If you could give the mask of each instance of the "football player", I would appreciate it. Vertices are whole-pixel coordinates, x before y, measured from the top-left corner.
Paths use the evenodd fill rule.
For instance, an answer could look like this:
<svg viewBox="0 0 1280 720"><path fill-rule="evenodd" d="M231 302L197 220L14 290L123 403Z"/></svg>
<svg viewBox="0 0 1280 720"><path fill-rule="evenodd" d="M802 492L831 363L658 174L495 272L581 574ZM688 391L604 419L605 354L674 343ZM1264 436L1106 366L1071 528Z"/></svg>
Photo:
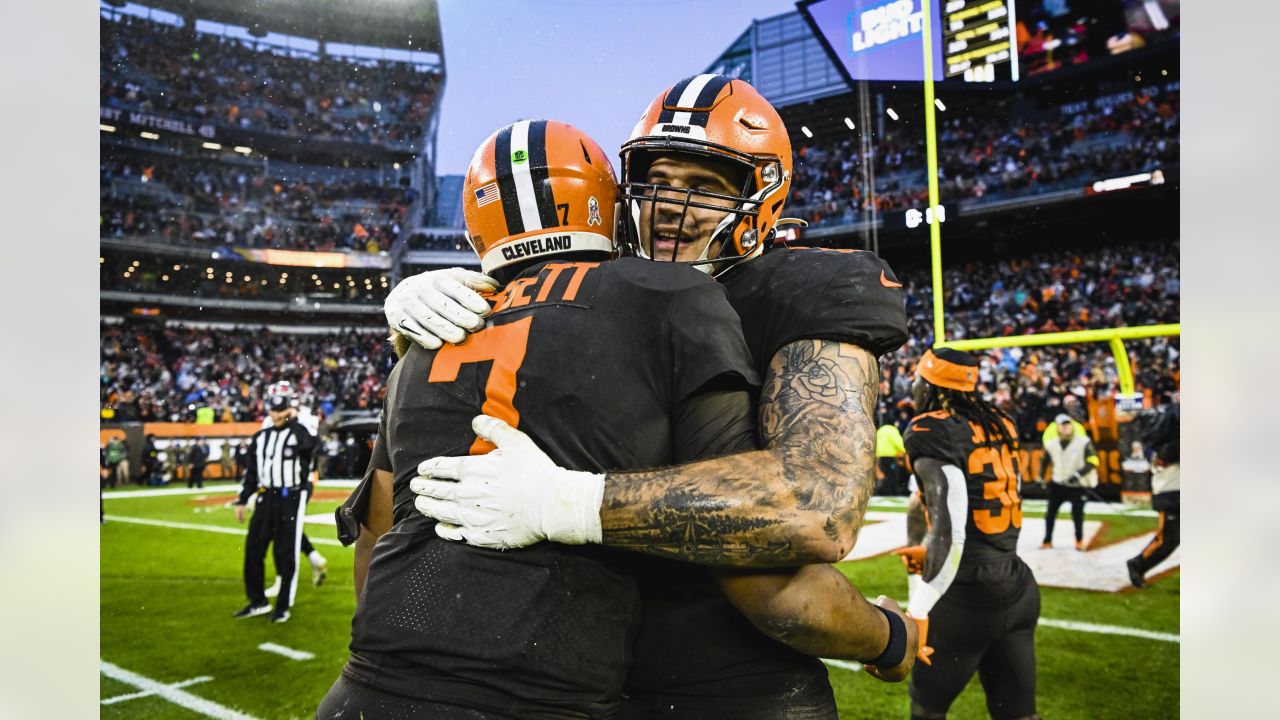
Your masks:
<svg viewBox="0 0 1280 720"><path fill-rule="evenodd" d="M634 256L691 265L721 280L738 315L764 386L758 401L762 450L675 468L578 476L575 486L555 481L564 472L519 433L490 422L502 452L462 459L435 459L423 465L423 478L414 482L424 512L448 521L437 527L442 535L489 547L516 547L547 539L566 543L580 538L665 559L728 567L789 567L842 560L852 547L874 484L874 412L878 383L877 356L900 346L907 336L901 287L886 264L870 253L797 248L763 249L773 244L790 183L792 160L789 138L777 111L746 82L707 73L685 79L664 91L648 107L622 151L623 170L621 238ZM711 572L686 563L667 563L644 576L645 613L628 690L633 714L696 717L834 717L835 709L825 667L811 655L827 655L841 635L830 628L756 624L760 634L736 611L775 596L772 591L829 568L757 573ZM386 305L394 327L409 308L433 310L421 329L461 315L470 293L457 275L418 276L395 290ZM540 503L541 482L574 489L558 499L577 508L587 533L549 533ZM453 340L484 319L476 314L438 337L414 336L425 345ZM838 595L808 594L810 608L839 607ZM847 581L830 585L846 593Z"/></svg>
<svg viewBox="0 0 1280 720"><path fill-rule="evenodd" d="M908 462L919 482L922 503L912 504L910 527L927 527L927 532L909 531L908 547L898 550L909 572L910 597L907 613L919 625L920 653L910 681L912 719L945 718L949 708L976 671L985 691L988 710L993 718L1037 718L1035 696L1036 671L1034 637L1040 610L1040 593L1033 574L1015 552L1022 521L1017 433L1012 421L977 392L978 362L972 355L947 348L933 348L920 357L912 390L918 414L904 435Z"/></svg>
<svg viewBox="0 0 1280 720"><path fill-rule="evenodd" d="M278 396L286 398L289 404L289 418L297 420L315 439L319 437L319 418L308 408L302 405L298 395L291 382L281 381L272 384L268 388L266 400L269 405L273 398ZM307 535L303 532L300 546L301 552L309 561L312 571L312 582L314 587L320 587L327 578L327 559L317 551ZM263 592L266 598L274 598L278 596L283 581L278 573L272 585ZM313 470L311 474L312 479L309 483L308 494L309 499L314 493L314 481L317 473ZM265 429L273 426L272 419L269 415L263 419L261 429Z"/></svg>
<svg viewBox="0 0 1280 720"><path fill-rule="evenodd" d="M360 517L358 582L363 586L353 621L350 659L318 710L319 718L395 717L470 718L571 718L612 716L617 710L638 614L636 584L602 549L550 544L501 554L439 539L433 522L416 511L408 484L422 461L431 456L489 449L470 422L482 409L533 435L563 465L595 471L607 466L654 466L737 449L754 435L748 390L756 381L736 317L717 284L692 269L624 259L612 263L616 182L608 158L592 139L571 126L556 121L523 121L495 132L476 152L465 179L465 214L470 242L494 281L485 295L494 309L486 326L460 346L409 348L390 375L382 424L361 512L350 506L340 519ZM579 520L565 515L554 525L580 526Z"/></svg>

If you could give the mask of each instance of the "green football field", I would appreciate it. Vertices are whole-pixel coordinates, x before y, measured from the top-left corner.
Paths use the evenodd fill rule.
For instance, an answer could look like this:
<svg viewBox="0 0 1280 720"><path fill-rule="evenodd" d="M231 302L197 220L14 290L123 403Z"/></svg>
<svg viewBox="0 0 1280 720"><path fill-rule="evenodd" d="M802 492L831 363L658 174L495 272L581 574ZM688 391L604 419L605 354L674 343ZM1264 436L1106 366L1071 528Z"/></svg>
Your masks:
<svg viewBox="0 0 1280 720"><path fill-rule="evenodd" d="M104 718L309 718L344 663L354 603L351 551L338 545L333 526L309 522L305 531L329 561L329 580L320 588L312 588L310 566L301 562L298 596L290 622L273 626L263 617L235 621L230 615L245 604L241 575L244 532L228 506L235 488L211 484L204 493L151 496L125 491L104 500L109 522L101 528L101 711ZM1150 589L1109 592L1042 587L1042 623L1037 633L1039 711L1044 718L1171 718L1179 714L1179 571L1163 574ZM842 718L907 718L906 684L886 685L860 672L856 663L833 663L829 667ZM907 582L898 558L883 555L838 566L871 598L881 593L905 599ZM1156 529L1155 518L1116 515L1092 517L1104 523L1093 545L1111 543ZM986 718L981 687L975 678L953 707L950 718ZM322 487L308 514L330 513L348 490Z"/></svg>

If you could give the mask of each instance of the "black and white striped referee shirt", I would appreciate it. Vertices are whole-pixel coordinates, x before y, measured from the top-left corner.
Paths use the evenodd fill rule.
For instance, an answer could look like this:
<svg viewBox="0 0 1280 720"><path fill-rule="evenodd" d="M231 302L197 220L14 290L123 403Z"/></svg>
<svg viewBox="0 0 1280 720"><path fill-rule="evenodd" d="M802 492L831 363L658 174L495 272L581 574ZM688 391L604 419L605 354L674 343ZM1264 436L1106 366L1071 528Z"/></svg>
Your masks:
<svg viewBox="0 0 1280 720"><path fill-rule="evenodd" d="M287 488L291 491L304 488L309 480L312 456L317 440L298 420L291 420L279 428L273 426L265 428L256 433L249 443L244 483L239 499L240 504L244 504L260 488L272 489Z"/></svg>

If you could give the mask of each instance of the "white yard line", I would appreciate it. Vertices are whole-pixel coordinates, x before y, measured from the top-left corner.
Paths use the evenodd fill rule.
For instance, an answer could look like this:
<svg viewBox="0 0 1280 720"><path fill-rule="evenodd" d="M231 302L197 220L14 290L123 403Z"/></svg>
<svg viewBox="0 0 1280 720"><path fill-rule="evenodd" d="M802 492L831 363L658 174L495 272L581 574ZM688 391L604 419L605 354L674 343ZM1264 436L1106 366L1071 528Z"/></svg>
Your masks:
<svg viewBox="0 0 1280 720"><path fill-rule="evenodd" d="M168 487L140 490L115 490L102 492L102 498L107 499L123 499L191 495L231 495L239 492L241 485L237 483L221 483L202 488ZM356 479L333 479L319 481L318 487L344 488L349 489L356 487L360 481Z"/></svg>
<svg viewBox="0 0 1280 720"><path fill-rule="evenodd" d="M1121 503L1109 503L1090 500L1086 505L1086 516L1106 516L1157 517L1158 513L1149 509L1134 508L1130 509ZM907 505L907 498L896 496L878 496L871 499L868 506L873 509L904 509ZM1022 508L1024 512L1041 513L1045 512L1047 505L1047 501L1038 499L1023 500Z"/></svg>
<svg viewBox="0 0 1280 720"><path fill-rule="evenodd" d="M106 699L100 701L102 705L108 705L130 700L151 696L156 694L156 690L146 690L117 696ZM213 678L209 676L201 676L165 686L172 689L178 689L205 682L212 680Z"/></svg>
<svg viewBox="0 0 1280 720"><path fill-rule="evenodd" d="M1077 632L1126 636L1171 643L1180 644L1180 636L1176 634L1165 633L1134 628L1046 618L1040 618L1038 622L1041 626ZM823 662L828 665L853 672L859 672L863 670L862 664L824 658ZM904 608L907 602L904 600L899 602Z"/></svg>
<svg viewBox="0 0 1280 720"><path fill-rule="evenodd" d="M1127 636L1172 643L1180 644L1180 636L1176 634L1165 633L1134 628L1046 618L1041 618L1038 623L1042 626L1080 632Z"/></svg>
<svg viewBox="0 0 1280 720"><path fill-rule="evenodd" d="M201 531L242 536L246 534L246 529L211 525L205 525L112 515L106 515L105 519L111 522L117 522L176 529ZM313 544L324 545L341 546L339 540L322 537L318 538L310 538Z"/></svg>
<svg viewBox="0 0 1280 720"><path fill-rule="evenodd" d="M315 655L309 652L294 649L271 642L259 644L258 649L280 655L296 661L302 661L314 659Z"/></svg>
<svg viewBox="0 0 1280 720"><path fill-rule="evenodd" d="M104 661L100 661L100 671L105 676L151 693L171 703L216 720L257 720L254 717L197 696L175 687L124 669Z"/></svg>

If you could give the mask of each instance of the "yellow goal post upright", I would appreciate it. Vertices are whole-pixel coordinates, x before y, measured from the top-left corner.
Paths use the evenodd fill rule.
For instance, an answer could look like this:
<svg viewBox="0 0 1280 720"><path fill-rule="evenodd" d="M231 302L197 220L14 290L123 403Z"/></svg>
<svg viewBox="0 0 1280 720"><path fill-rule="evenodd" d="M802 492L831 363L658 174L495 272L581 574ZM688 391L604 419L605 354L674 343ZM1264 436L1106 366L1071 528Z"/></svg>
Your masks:
<svg viewBox="0 0 1280 720"><path fill-rule="evenodd" d="M926 144L926 167L930 221L928 225L930 236L934 344L966 351L1000 348L1108 342L1115 360L1120 394L1117 400L1118 408L1136 410L1133 404L1138 401L1135 392L1132 372L1124 340L1180 335L1180 323L1170 324L1075 331L948 341L945 331L944 296L941 251L941 223L943 215L940 208L933 66L931 0L921 0L923 44L923 81Z"/></svg>

